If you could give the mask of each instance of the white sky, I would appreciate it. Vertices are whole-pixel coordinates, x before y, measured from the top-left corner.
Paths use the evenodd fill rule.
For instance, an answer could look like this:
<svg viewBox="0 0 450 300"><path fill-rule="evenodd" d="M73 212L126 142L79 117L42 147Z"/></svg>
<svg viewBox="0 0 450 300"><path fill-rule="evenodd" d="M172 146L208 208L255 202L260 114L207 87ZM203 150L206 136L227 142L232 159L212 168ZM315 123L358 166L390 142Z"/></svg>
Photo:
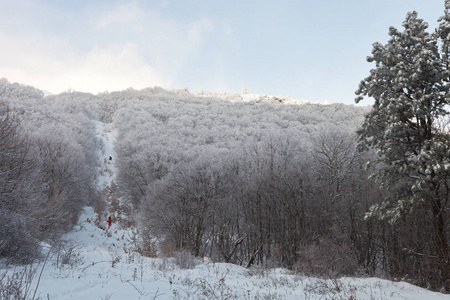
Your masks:
<svg viewBox="0 0 450 300"><path fill-rule="evenodd" d="M71 89L93 93L126 89L159 86L170 89L188 88L192 93L202 90L240 92L244 86L249 92L276 95L290 95L293 99L354 104L354 92L372 67L365 59L370 53L374 42L385 43L388 39L388 29L391 25L400 29L407 12L415 9L430 25L430 32L436 28L438 18L443 14L444 0L228 0L162 0L158 1L78 0L0 0L0 76L12 82L24 83L54 93Z"/></svg>

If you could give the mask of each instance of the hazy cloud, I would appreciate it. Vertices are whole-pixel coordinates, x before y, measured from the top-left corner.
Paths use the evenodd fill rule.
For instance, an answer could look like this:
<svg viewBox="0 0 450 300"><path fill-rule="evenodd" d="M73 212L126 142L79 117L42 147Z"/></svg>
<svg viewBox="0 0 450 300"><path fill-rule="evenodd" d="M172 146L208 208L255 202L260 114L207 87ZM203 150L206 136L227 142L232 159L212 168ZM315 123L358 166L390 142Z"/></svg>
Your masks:
<svg viewBox="0 0 450 300"><path fill-rule="evenodd" d="M229 30L217 29L213 19L201 18L190 20L177 20L166 17L157 10L146 7L139 0L124 3L112 4L105 6L90 6L77 12L76 19L69 9L47 3L46 9L40 8L36 13L35 20L43 20L35 26L29 22L22 22L19 31L0 30L0 37L2 41L0 48L0 75L11 81L29 84L54 93L61 92L69 88L94 93L106 90L118 90L130 87L141 88L155 85L170 88L178 88L183 85L184 71L192 67L191 62L198 59L211 39L218 39L213 33L221 35L229 34ZM0 18L7 18L10 11L0 12ZM9 6L9 10L15 9L13 15L17 15L20 8ZM50 10L53 15L45 18L41 15ZM24 5L35 5L34 1L27 1ZM26 9L28 15L30 10Z"/></svg>

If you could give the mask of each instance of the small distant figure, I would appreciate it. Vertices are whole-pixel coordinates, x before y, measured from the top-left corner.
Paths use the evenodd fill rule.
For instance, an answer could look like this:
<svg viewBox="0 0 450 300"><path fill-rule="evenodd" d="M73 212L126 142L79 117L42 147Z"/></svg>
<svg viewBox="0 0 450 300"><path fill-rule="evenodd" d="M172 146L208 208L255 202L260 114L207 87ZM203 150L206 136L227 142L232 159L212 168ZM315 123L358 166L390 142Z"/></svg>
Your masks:
<svg viewBox="0 0 450 300"><path fill-rule="evenodd" d="M112 221L112 219L110 215L108 218L108 223L109 227L111 227Z"/></svg>
<svg viewBox="0 0 450 300"><path fill-rule="evenodd" d="M109 156L109 161L112 161L112 156Z"/></svg>

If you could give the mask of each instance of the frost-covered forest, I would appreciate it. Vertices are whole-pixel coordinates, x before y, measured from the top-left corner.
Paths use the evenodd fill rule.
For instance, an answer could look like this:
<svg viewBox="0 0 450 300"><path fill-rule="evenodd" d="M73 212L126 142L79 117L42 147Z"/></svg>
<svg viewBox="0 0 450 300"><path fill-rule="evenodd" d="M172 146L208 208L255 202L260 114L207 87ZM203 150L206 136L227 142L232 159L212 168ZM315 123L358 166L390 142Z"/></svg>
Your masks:
<svg viewBox="0 0 450 300"><path fill-rule="evenodd" d="M267 268L283 267L299 274L314 276L375 276L393 279L402 279L418 285L435 289L440 289L438 261L432 255L436 250L432 241L432 224L426 220L426 209L417 209L394 224L374 218L365 219L365 214L372 205L381 201L386 194L368 176L372 170L366 168L366 161L375 155L372 151L361 152L356 150L355 132L371 108L335 104L325 105L294 101L280 97L235 94L217 95L210 94L194 95L185 90L170 91L159 88L114 92L95 95L73 92L45 96L42 91L2 79L0 85L1 123L0 257L4 265L25 264L43 258L42 245L56 245L63 234L73 229L85 205L94 207L99 216L98 227L105 226L107 204L115 208L109 211L118 225L137 228L139 234L133 249L146 256L170 255L181 251L217 262L233 263L248 268L256 266ZM103 189L98 175L99 156L106 161L110 155L96 136L96 126L99 122L108 124L117 131L113 160L116 167L115 180L108 189Z"/></svg>
<svg viewBox="0 0 450 300"><path fill-rule="evenodd" d="M94 134L94 125L89 117L81 111L68 111L65 107L56 105L44 100L42 92L31 87L8 83L4 78L0 82L0 160L0 256L8 263L29 263L40 256L40 242L53 239L72 228L84 206L89 204L95 199L100 199L95 183L95 165L97 160L95 151L97 144Z"/></svg>

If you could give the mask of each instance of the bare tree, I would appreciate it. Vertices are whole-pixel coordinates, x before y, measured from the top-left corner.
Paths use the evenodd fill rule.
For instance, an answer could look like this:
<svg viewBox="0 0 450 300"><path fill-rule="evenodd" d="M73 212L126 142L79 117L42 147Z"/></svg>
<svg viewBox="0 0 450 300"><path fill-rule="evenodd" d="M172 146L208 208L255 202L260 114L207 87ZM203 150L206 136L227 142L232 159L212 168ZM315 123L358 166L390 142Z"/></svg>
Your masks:
<svg viewBox="0 0 450 300"><path fill-rule="evenodd" d="M151 190L147 199L142 205L142 220L144 225L151 232L159 236L166 236L166 242L174 243L177 249L181 249L191 251L194 256L204 255L205 247L203 238L205 234L212 215L214 200L220 187L219 184L217 174L205 165L195 165L191 164L187 166L182 166L176 171L166 178L150 186Z"/></svg>
<svg viewBox="0 0 450 300"><path fill-rule="evenodd" d="M33 164L29 157L29 148L28 139L21 129L18 121L8 107L6 103L0 101L0 224L0 257L4 257L13 262L28 262L35 258L39 252L38 242L33 235L34 230L31 225L30 208L28 198L33 192L33 184L35 181L31 175L33 174Z"/></svg>

